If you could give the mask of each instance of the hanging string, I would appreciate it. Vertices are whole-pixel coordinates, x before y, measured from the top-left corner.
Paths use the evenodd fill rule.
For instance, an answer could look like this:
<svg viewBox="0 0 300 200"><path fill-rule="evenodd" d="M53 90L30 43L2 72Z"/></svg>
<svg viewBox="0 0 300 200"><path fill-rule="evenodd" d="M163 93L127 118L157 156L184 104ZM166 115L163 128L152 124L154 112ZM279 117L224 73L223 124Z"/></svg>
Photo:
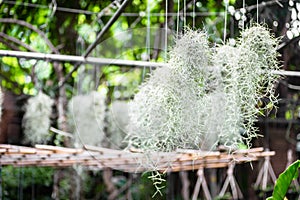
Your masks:
<svg viewBox="0 0 300 200"><path fill-rule="evenodd" d="M224 18L224 32L223 39L224 45L226 41L227 27L227 16L228 8L229 0L224 0L225 5Z"/></svg>
<svg viewBox="0 0 300 200"><path fill-rule="evenodd" d="M242 15L242 30L244 30L245 22L245 11L246 13L245 6L245 0L243 0L243 4Z"/></svg>
<svg viewBox="0 0 300 200"><path fill-rule="evenodd" d="M257 19L257 24L259 21L259 10L258 6L259 8L258 0L257 0L256 4L257 12L257 17L256 15Z"/></svg>
<svg viewBox="0 0 300 200"><path fill-rule="evenodd" d="M165 53L164 58L165 56L165 63L167 60L167 45L168 29L168 0L164 1L166 2L165 5Z"/></svg>
<svg viewBox="0 0 300 200"><path fill-rule="evenodd" d="M146 42L147 54L148 58L146 59L150 59L150 43L151 45L150 41L151 43L150 38L151 40L150 35L151 35L150 32L151 31L150 28L151 23L150 18L150 0L148 0L147 3L147 31Z"/></svg>
<svg viewBox="0 0 300 200"><path fill-rule="evenodd" d="M148 0L147 3L147 30L146 43L147 55L147 59L150 60L150 48L151 40L150 42L151 38L151 34L150 30L151 32L150 28L151 24L150 17L150 0Z"/></svg>
<svg viewBox="0 0 300 200"><path fill-rule="evenodd" d="M45 32L48 33L50 28L49 23L52 21L57 9L57 5L56 0L52 0L52 1L49 6L49 9L51 9L51 11L49 10L46 22L42 25L41 24L40 28L45 29Z"/></svg>
<svg viewBox="0 0 300 200"><path fill-rule="evenodd" d="M85 76L86 76L85 71L85 65L82 64L78 69L77 86L77 92L78 94L82 94L83 90L82 83ZM80 35L77 39L76 44L76 54L78 55L82 55L82 51L83 52L85 48L84 49L85 44L84 46L84 40Z"/></svg>
<svg viewBox="0 0 300 200"><path fill-rule="evenodd" d="M186 0L184 0L184 8L183 13L184 17L183 15L184 18L183 20L184 22L184 28L186 28Z"/></svg>
<svg viewBox="0 0 300 200"><path fill-rule="evenodd" d="M147 0L147 27L146 31L147 29L146 38L146 52L147 58L146 58L148 62L150 59L150 53L151 35L150 30L151 32L150 28L151 24L150 17L150 0ZM142 76L142 81L144 80L146 73L146 66L143 67ZM150 71L152 71L152 67L150 67Z"/></svg>
<svg viewBox="0 0 300 200"><path fill-rule="evenodd" d="M180 0L178 0L177 3L177 31L176 32L178 38L179 30L179 26L180 12Z"/></svg>
<svg viewBox="0 0 300 200"><path fill-rule="evenodd" d="M193 19L192 26L194 30L195 28L195 10L196 4L196 0L193 0Z"/></svg>

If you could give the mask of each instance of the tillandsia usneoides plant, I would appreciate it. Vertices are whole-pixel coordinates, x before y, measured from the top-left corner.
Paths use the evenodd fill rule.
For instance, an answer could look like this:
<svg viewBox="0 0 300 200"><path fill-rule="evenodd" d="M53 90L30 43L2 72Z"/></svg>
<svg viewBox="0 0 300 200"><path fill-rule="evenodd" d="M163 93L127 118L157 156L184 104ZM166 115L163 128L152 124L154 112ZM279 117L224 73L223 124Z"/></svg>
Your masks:
<svg viewBox="0 0 300 200"><path fill-rule="evenodd" d="M236 148L238 144L243 143L241 132L243 128L243 114L241 108L241 99L243 94L242 89L240 84L240 73L242 69L239 68L240 52L234 47L227 45L220 45L215 49L214 62L214 68L218 70L219 74L218 88L216 92L220 95L216 104L223 104L219 111L216 109L212 112L220 113L217 119L219 127L218 133L218 137L217 141L221 144L225 144L231 148Z"/></svg>
<svg viewBox="0 0 300 200"><path fill-rule="evenodd" d="M278 43L278 39L274 38L264 26L259 25L255 25L242 32L236 47L232 47L228 45L223 45L216 48L216 52L214 58L214 66L221 69L222 77L222 84L220 85L223 89L224 111L223 115L225 119L222 126L222 130L219 135L219 142L230 148L236 148L239 144L244 143L250 148L250 142L253 137L257 137L257 128L253 125L257 120L258 114L269 108L273 107L277 103L277 99L274 93L276 83L279 77L272 72L279 69L279 65L277 59L278 54L276 50ZM259 102L265 98L269 99L264 107L258 106Z"/></svg>
<svg viewBox="0 0 300 200"><path fill-rule="evenodd" d="M52 106L54 102L51 98L42 92L40 91L37 95L28 99L28 101L25 106L25 113L23 117L22 123L23 129L24 127L25 142L29 142L33 144L42 143L46 143L48 140L50 135L49 134L49 130L51 123Z"/></svg>
<svg viewBox="0 0 300 200"><path fill-rule="evenodd" d="M206 33L188 30L176 43L175 47L170 52L169 67L161 68L153 72L146 82L142 84L130 105L129 113L130 117L129 130L129 144L144 150L161 151L171 151L177 148L193 148L212 149L218 143L231 148L237 148L239 144L246 143L249 148L251 139L257 136L257 129L254 125L257 119L257 115L264 110L273 106L277 101L274 91L274 86L279 77L272 72L279 69L277 58L278 54L276 50L278 43L278 39L274 38L264 26L255 25L243 31L236 47L222 45L216 48L213 57L207 41ZM263 108L256 105L265 98L268 98L268 102Z"/></svg>
<svg viewBox="0 0 300 200"><path fill-rule="evenodd" d="M275 95L275 87L280 77L272 72L280 69L280 65L277 59L278 55L277 50L279 40L272 35L268 29L264 26L256 24L249 28L242 31L240 39L239 39L237 48L240 53L238 67L239 65L239 79L238 86L240 93L240 97L241 111L243 115L241 119L244 123L243 129L244 129L243 139L249 144L249 143L252 138L257 136L253 133L256 133L257 129L254 124L257 120L258 114L263 114L265 109L266 110L274 107L277 102L277 98ZM259 101L266 101L265 106L261 107L258 107Z"/></svg>
<svg viewBox="0 0 300 200"><path fill-rule="evenodd" d="M105 121L104 123L106 105L105 102L106 96L96 91L93 91L88 94L75 96L72 98L68 104L68 117L69 131L75 133L75 146L79 147L83 145L89 145L100 146L103 139L105 135L104 132Z"/></svg>
<svg viewBox="0 0 300 200"><path fill-rule="evenodd" d="M129 120L128 111L128 102L119 100L112 102L106 114L107 114L107 139L108 145L110 148L117 149L121 149L125 147L126 146L126 142L124 142L124 139L127 133L127 129Z"/></svg>
<svg viewBox="0 0 300 200"><path fill-rule="evenodd" d="M218 144L222 144L230 149L235 149L242 143L250 147L250 142L252 138L257 136L257 128L253 125L257 120L257 115L263 111L273 106L277 101L274 91L274 85L279 77L272 72L279 69L276 49L278 42L264 26L255 25L242 32L241 37L235 47L228 45L221 45L215 48L213 53L209 47L206 34L202 32L189 30L177 41L175 46L170 52L169 67L156 69L142 85L129 106L129 115L130 119L127 138L129 145L142 149L147 154L151 151L160 151L169 152L179 148L192 148L206 150L211 150ZM143 164L150 166L155 170L158 162L148 157ZM269 99L265 107L257 106L265 97ZM152 179L161 178L156 172ZM161 189L155 183L156 189Z"/></svg>
<svg viewBox="0 0 300 200"><path fill-rule="evenodd" d="M211 53L208 43L207 35L204 32L188 30L181 38L177 40L175 46L170 52L169 66L156 69L144 83L140 86L139 91L129 105L129 115L130 119L128 129L128 140L129 146L133 146L148 151L159 151L170 152L177 148L199 148L199 145L202 141L201 129L203 117L202 109L206 106L203 103L205 91L211 89L205 84Z"/></svg>

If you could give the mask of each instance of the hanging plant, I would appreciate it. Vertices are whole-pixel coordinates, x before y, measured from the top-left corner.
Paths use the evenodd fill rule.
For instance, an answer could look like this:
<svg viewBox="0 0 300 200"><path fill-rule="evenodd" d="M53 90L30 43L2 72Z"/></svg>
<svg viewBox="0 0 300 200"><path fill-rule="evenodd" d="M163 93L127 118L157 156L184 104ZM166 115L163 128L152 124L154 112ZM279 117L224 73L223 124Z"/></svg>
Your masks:
<svg viewBox="0 0 300 200"><path fill-rule="evenodd" d="M104 136L104 122L106 105L105 104L105 96L98 92L94 91L90 93L85 95L80 95L73 97L70 101L68 105L68 117L69 131L75 133L76 137L75 146L80 146L84 144L91 145L100 145L103 140Z"/></svg>
<svg viewBox="0 0 300 200"><path fill-rule="evenodd" d="M256 25L242 32L237 46L221 45L213 50L209 48L207 37L204 32L188 30L176 43L170 54L169 66L155 70L141 87L130 104L129 111L130 118L128 140L130 145L148 151L172 151L177 148L212 149L218 144L223 144L230 148L237 148L239 144L244 143L249 147L251 138L256 137L257 128L253 125L257 119L257 114L262 113L262 110L272 107L277 101L274 95L274 84L278 77L271 72L279 68L276 49L278 42L264 26ZM258 103L267 97L270 102L263 107L259 107Z"/></svg>
<svg viewBox="0 0 300 200"><path fill-rule="evenodd" d="M279 65L277 59L278 54L276 50L277 49L278 41L264 26L256 25L242 31L236 47L231 47L227 45L223 45L216 49L215 59L216 61L214 65L221 67L223 88L225 96L225 106L226 110L224 114L226 120L224 123L224 130L219 136L219 141L230 148L237 148L237 145L245 142L249 148L252 137L257 137L257 129L254 124L257 120L258 115L264 113L264 110L272 108L277 102L276 96L274 96L276 83L279 77L272 72L279 69ZM259 102L267 101L263 106L258 106ZM266 97L268 100L264 100Z"/></svg>
<svg viewBox="0 0 300 200"><path fill-rule="evenodd" d="M25 106L25 113L23 117L22 123L23 129L24 127L25 142L29 142L33 144L41 143L45 143L48 141L49 137L49 130L51 122L50 117L52 113L52 106L54 102L50 97L45 94L39 91L38 95L30 98Z"/></svg>
<svg viewBox="0 0 300 200"><path fill-rule="evenodd" d="M128 134L129 145L145 150L158 151L171 151L177 148L197 148L202 140L201 130L203 113L201 111L206 105L202 104L205 92L210 90L209 86L204 82L209 79L207 69L211 55L206 34L199 31L188 31L176 43L175 47L171 50L170 55L169 67L157 68L142 85L129 106L129 114L130 118Z"/></svg>
<svg viewBox="0 0 300 200"><path fill-rule="evenodd" d="M125 135L126 137L128 123L129 119L128 112L128 103L125 101L121 101L120 100L112 102L107 113L107 134L108 138L107 139L109 144L107 145L111 148L118 149L124 148L126 144L124 141Z"/></svg>

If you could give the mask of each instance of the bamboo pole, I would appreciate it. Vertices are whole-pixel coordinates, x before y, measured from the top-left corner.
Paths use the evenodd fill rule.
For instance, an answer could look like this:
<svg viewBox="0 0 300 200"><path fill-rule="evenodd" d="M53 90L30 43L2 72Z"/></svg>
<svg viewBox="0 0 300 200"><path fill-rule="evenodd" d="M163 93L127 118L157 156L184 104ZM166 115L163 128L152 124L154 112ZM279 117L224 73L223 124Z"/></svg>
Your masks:
<svg viewBox="0 0 300 200"><path fill-rule="evenodd" d="M94 64L102 66L105 65L130 66L128 67L151 67L153 68L160 67L168 65L164 63L150 62L142 61L126 60L116 59L104 58L88 57L68 55L53 54L43 53L28 52L18 51L4 50L0 50L0 56L5 57L12 57L30 59L40 60L44 60L50 62L55 62L53 61L62 62L80 63L87 64Z"/></svg>

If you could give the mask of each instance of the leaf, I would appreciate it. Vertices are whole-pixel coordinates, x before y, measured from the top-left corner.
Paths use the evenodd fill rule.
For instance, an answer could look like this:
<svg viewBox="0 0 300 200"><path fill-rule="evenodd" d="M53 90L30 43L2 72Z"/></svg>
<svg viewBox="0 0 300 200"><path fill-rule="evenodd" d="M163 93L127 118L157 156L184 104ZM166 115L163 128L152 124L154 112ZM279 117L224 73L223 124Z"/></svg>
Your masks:
<svg viewBox="0 0 300 200"><path fill-rule="evenodd" d="M300 166L300 160L297 160L287 168L284 172L280 174L276 182L272 196L273 197L270 197L266 200L273 200L271 199L281 200L285 199L285 196L292 181L294 179L298 177L298 169Z"/></svg>

